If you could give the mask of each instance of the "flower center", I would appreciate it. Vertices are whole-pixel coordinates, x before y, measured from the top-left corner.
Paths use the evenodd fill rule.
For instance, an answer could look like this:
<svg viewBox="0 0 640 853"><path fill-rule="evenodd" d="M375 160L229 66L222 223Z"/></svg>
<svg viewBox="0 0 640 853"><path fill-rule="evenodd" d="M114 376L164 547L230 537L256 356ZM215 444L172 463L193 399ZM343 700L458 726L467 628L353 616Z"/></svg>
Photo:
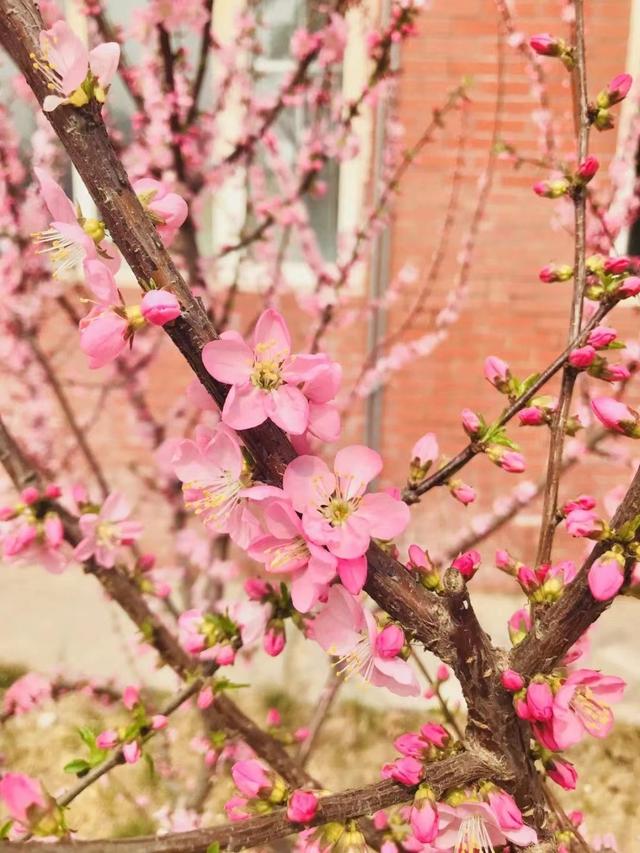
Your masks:
<svg viewBox="0 0 640 853"><path fill-rule="evenodd" d="M331 499L328 505L322 509L322 513L329 521L334 526L340 526L346 521L355 509L354 502L351 502L341 497L337 496Z"/></svg>
<svg viewBox="0 0 640 853"><path fill-rule="evenodd" d="M492 845L486 828L481 818L477 814L463 820L460 827L456 844L454 849L454 853L494 853L494 849Z"/></svg>
<svg viewBox="0 0 640 853"><path fill-rule="evenodd" d="M32 236L37 244L44 244L42 248L38 249L38 254L51 253L51 260L54 266L53 278L57 278L67 270L75 267L83 258L85 254L85 249L52 227L42 232L35 232Z"/></svg>
<svg viewBox="0 0 640 853"><path fill-rule="evenodd" d="M203 523L217 525L226 520L239 501L238 494L244 484L229 471L222 471L219 476L211 482L206 484L198 481L192 481L184 484L185 506L193 510L196 515L203 515Z"/></svg>
<svg viewBox="0 0 640 853"><path fill-rule="evenodd" d="M114 546L118 540L116 528L113 522L107 521L102 521L97 525L96 532L96 540L99 545L110 547Z"/></svg>
<svg viewBox="0 0 640 853"><path fill-rule="evenodd" d="M585 686L580 686L575 692L571 700L570 705L583 721L587 725L591 727L599 727L607 724L611 715L611 711L609 707L598 702L589 688Z"/></svg>
<svg viewBox="0 0 640 853"><path fill-rule="evenodd" d="M105 237L105 226L103 221L93 218L82 220L82 227L86 234L97 244L101 242Z"/></svg>
<svg viewBox="0 0 640 853"><path fill-rule="evenodd" d="M251 383L257 388L267 391L275 390L282 384L281 369L280 363L273 360L258 361L254 364L254 368L251 377Z"/></svg>
<svg viewBox="0 0 640 853"><path fill-rule="evenodd" d="M308 560L310 553L306 542L303 538L299 537L282 545L277 545L267 549L266 552L269 556L269 566L274 571L286 570L290 564Z"/></svg>

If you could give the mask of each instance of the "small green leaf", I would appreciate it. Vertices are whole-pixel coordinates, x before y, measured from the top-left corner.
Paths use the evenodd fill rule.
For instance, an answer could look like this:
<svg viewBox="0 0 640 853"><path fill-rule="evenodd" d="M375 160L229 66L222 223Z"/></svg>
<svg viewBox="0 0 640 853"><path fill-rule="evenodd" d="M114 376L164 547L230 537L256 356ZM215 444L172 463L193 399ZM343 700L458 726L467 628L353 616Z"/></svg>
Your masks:
<svg viewBox="0 0 640 853"><path fill-rule="evenodd" d="M207 849L206 853L220 853L221 848L220 847L220 843L216 841L211 844L207 847Z"/></svg>
<svg viewBox="0 0 640 853"><path fill-rule="evenodd" d="M64 768L64 772L71 774L81 775L85 775L91 768L90 764L85 759L75 759L68 763Z"/></svg>
<svg viewBox="0 0 640 853"><path fill-rule="evenodd" d="M8 837L10 831L13 824L13 820L9 820L4 824L0 827L0 839L4 839Z"/></svg>

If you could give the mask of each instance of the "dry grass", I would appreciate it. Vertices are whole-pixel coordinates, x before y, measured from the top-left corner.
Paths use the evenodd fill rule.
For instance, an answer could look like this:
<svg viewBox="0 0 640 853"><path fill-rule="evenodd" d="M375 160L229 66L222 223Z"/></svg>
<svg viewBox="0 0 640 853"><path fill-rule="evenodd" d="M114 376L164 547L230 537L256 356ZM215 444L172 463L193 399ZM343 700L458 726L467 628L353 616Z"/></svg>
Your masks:
<svg viewBox="0 0 640 853"><path fill-rule="evenodd" d="M202 758L191 749L190 740L199 732L196 712L187 709L177 715L168 733L160 733L149 748L154 767L147 763L120 767L84 793L70 806L68 824L80 830L83 837L122 837L155 832L158 826L157 811L182 806L201 778ZM636 782L640 774L640 730L620 724L612 736L604 742L588 739L571 755L581 774L579 789L574 795L562 797L567 808L585 811L590 836L613 831L622 853L640 850L640 819L637 806ZM84 696L69 696L39 711L10 720L0 732L0 749L3 768L26 772L42 779L50 792L56 795L75 781L61 770L66 762L85 753L76 728L86 724L97 730L118 725L125 718L117 706L104 708ZM394 711L381 713L356 702L341 702L328 720L311 763L311 771L333 791L378 779L380 765L394 756L392 741L395 736L424 722L415 715ZM308 721L310 709L278 691L251 701L248 693L236 698L258 720L262 720L268 706L280 708L286 729L292 730ZM215 778L205 802L205 822L211 824L224 820L222 804L232 790L225 771Z"/></svg>

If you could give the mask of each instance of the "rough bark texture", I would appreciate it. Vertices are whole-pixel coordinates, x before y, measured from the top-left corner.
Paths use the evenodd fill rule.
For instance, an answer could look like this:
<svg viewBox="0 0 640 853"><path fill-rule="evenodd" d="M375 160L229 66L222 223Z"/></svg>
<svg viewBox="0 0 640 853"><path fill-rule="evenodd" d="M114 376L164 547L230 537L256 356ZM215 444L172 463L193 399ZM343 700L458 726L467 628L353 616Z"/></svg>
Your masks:
<svg viewBox="0 0 640 853"><path fill-rule="evenodd" d="M121 850L125 853L205 853L210 845L216 842L224 849L239 850L247 847L260 846L299 831L301 826L290 823L283 808L270 814L223 826L172 835L165 838L150 837L133 839L63 843L55 844L55 850L61 853L98 853ZM333 821L339 822L372 814L381 809L410 800L414 790L391 781L383 782L323 797L312 825L318 825ZM494 770L477 757L466 754L429 765L427 780L437 794L448 788L452 779L463 785L477 781ZM33 845L0 843L0 851L33 849Z"/></svg>

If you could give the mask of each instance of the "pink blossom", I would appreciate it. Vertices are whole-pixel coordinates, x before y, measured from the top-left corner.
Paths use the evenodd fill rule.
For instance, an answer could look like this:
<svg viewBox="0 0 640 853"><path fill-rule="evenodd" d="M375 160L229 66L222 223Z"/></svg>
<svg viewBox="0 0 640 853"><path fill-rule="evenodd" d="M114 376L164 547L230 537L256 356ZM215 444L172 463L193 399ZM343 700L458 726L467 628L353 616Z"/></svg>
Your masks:
<svg viewBox="0 0 640 853"><path fill-rule="evenodd" d="M590 537L594 535L598 535L602 532L603 526L596 513L592 510L588 510L577 508L572 510L566 515L565 522L567 530L572 537Z"/></svg>
<svg viewBox="0 0 640 853"><path fill-rule="evenodd" d="M628 73L622 73L615 76L608 84L605 93L607 103L603 106L607 107L615 104L623 100L627 95L632 85L633 79ZM600 96L598 96L598 105L600 105Z"/></svg>
<svg viewBox="0 0 640 853"><path fill-rule="evenodd" d="M522 473L526 468L526 461L523 455L519 452L507 449L498 445L492 445L487 451L487 456L501 468L508 473Z"/></svg>
<svg viewBox="0 0 640 853"><path fill-rule="evenodd" d="M419 695L420 688L411 666L398 655L389 657L390 652L398 648L399 637L393 638L390 644L387 637L379 644L380 635L374 616L341 586L333 586L329 592L327 602L313 622L313 638L328 652L344 658L347 671L357 673L376 686L385 687L398 695Z"/></svg>
<svg viewBox="0 0 640 853"><path fill-rule="evenodd" d="M582 161L580 163L576 172L576 178L580 180L581 183L587 183L594 177L598 170L600 165L598 160L594 155L589 155Z"/></svg>
<svg viewBox="0 0 640 853"><path fill-rule="evenodd" d="M440 749L444 748L450 739L450 736L446 728L440 724L434 723L425 723L420 728L420 733L429 743Z"/></svg>
<svg viewBox="0 0 640 853"><path fill-rule="evenodd" d="M589 511L588 510L593 510L597 503L595 498L590 495L581 495L575 499L564 504L562 508L562 514L566 516L571 512L577 509Z"/></svg>
<svg viewBox="0 0 640 853"><path fill-rule="evenodd" d="M296 790L290 795L287 806L287 817L289 821L302 824L310 822L316 816L318 805L318 796L312 791L300 790Z"/></svg>
<svg viewBox="0 0 640 853"><path fill-rule="evenodd" d="M539 270L539 276L540 280L546 283L551 283L567 281L573 276L573 267L566 265L549 264Z"/></svg>
<svg viewBox="0 0 640 853"><path fill-rule="evenodd" d="M635 437L638 418L637 414L623 403L613 398L603 397L591 399L591 408L596 416L604 426L613 431Z"/></svg>
<svg viewBox="0 0 640 853"><path fill-rule="evenodd" d="M562 53L563 45L562 40L547 33L542 33L531 36L529 40L529 45L537 54L545 56L558 56Z"/></svg>
<svg viewBox="0 0 640 853"><path fill-rule="evenodd" d="M43 102L43 110L52 111L62 104L70 104L76 107L85 106L92 97L101 104L105 101L107 91L117 69L120 55L119 45L115 42L108 42L101 44L89 51L84 43L71 29L65 21L59 20L49 30L41 31L39 37L42 61L36 60L33 66L44 76L48 89L54 93L46 96Z"/></svg>
<svg viewBox="0 0 640 853"><path fill-rule="evenodd" d="M248 801L247 799L239 796L234 796L225 802L224 807L227 816L231 822L236 822L248 819L251 816L251 812L247 809Z"/></svg>
<svg viewBox="0 0 640 853"><path fill-rule="evenodd" d="M265 534L252 542L248 552L251 557L263 563L268 573L291 575L291 593L294 606L299 612L308 612L317 602L335 576L338 559L326 549L307 540L304 533L301 520L287 501L276 499L265 501L263 515ZM353 593L361 591L354 588ZM364 576L366 578L366 561Z"/></svg>
<svg viewBox="0 0 640 853"><path fill-rule="evenodd" d="M207 528L217 533L228 533L240 547L246 547L259 532L260 528L248 505L247 498L254 493L249 490L250 478L246 470L241 448L233 432L220 424L214 431L200 427L196 429L195 440L185 439L179 443L175 450L172 462L176 476L183 482L185 505L199 515Z"/></svg>
<svg viewBox="0 0 640 853"><path fill-rule="evenodd" d="M131 711L140 702L140 691L135 685L129 685L124 689L123 696L123 703L126 709Z"/></svg>
<svg viewBox="0 0 640 853"><path fill-rule="evenodd" d="M522 689L524 685L524 680L519 673L511 669L507 669L501 673L501 682L505 689L511 692L516 692Z"/></svg>
<svg viewBox="0 0 640 853"><path fill-rule="evenodd" d="M423 844L432 844L435 840L438 834L438 812L434 801L427 796L420 799L416 797L410 811L410 825L414 837Z"/></svg>
<svg viewBox="0 0 640 853"><path fill-rule="evenodd" d="M30 825L40 810L44 810L49 806L39 781L24 774L8 772L4 774L0 780L0 798L5 804L12 819L26 827Z"/></svg>
<svg viewBox="0 0 640 853"><path fill-rule="evenodd" d="M133 741L125 744L122 748L122 753L126 763L131 764L137 763L142 755L141 747L137 741Z"/></svg>
<svg viewBox="0 0 640 853"><path fill-rule="evenodd" d="M119 741L119 737L117 731L113 730L103 730L96 738L96 746L101 749L106 750L111 749L117 745Z"/></svg>
<svg viewBox="0 0 640 853"><path fill-rule="evenodd" d="M614 720L610 705L620 700L626 684L623 679L612 676L602 676L597 670L579 669L569 675L554 697L552 720L540 731L536 727L536 737L542 734L544 743L545 733L547 743L553 744L554 751L567 749L580 741L587 733L598 738L605 738L613 728Z"/></svg>
<svg viewBox="0 0 640 853"><path fill-rule="evenodd" d="M249 798L254 798L259 796L261 792L269 790L273 787L273 782L268 770L262 763L254 759L237 761L232 767L231 772L233 780L240 793Z"/></svg>
<svg viewBox="0 0 640 853"><path fill-rule="evenodd" d="M450 482L450 491L453 497L465 506L476 501L476 490L471 486L460 481Z"/></svg>
<svg viewBox="0 0 640 853"><path fill-rule="evenodd" d="M588 345L572 350L569 356L569 362L575 369L584 369L592 365L597 355L595 348L591 345Z"/></svg>
<svg viewBox="0 0 640 853"><path fill-rule="evenodd" d="M164 290L151 290L146 292L142 299L140 308L142 315L146 321L159 326L163 326L168 322L175 320L181 313L180 304L174 294Z"/></svg>
<svg viewBox="0 0 640 853"><path fill-rule="evenodd" d="M470 801L454 807L443 804L438 804L438 811L440 827L437 842L437 848L446 850L453 849L465 850L488 849L505 845L509 841L520 847L526 847L537 842L536 832L524 824L521 814L515 803L508 807L502 802L496 802L495 807L488 803L477 801Z"/></svg>
<svg viewBox="0 0 640 853"><path fill-rule="evenodd" d="M351 446L341 450L336 454L333 474L321 459L308 455L298 457L288 465L283 478L283 488L296 511L302 514L302 524L306 537L317 544L324 545L337 557L351 559L360 557L366 552L372 537L389 540L401 533L409 522L409 511L407 505L384 492L365 493L367 484L381 473L382 461L378 453L364 446Z"/></svg>
<svg viewBox="0 0 640 853"><path fill-rule="evenodd" d="M263 647L266 653L271 657L275 657L281 654L285 647L286 643L286 635L283 623L274 620L268 625L263 638Z"/></svg>
<svg viewBox="0 0 640 853"><path fill-rule="evenodd" d="M598 326L592 330L588 337L587 342L588 344L597 349L606 348L617 339L617 331L613 328L602 326Z"/></svg>
<svg viewBox="0 0 640 853"><path fill-rule="evenodd" d="M538 682L534 681L527 687L526 699L529 711L528 719L544 721L550 720L552 716L554 697L548 682Z"/></svg>
<svg viewBox="0 0 640 853"><path fill-rule="evenodd" d="M488 356L484 363L484 375L488 382L501 391L505 389L511 376L508 364L501 359L495 356Z"/></svg>
<svg viewBox="0 0 640 853"><path fill-rule="evenodd" d="M311 377L319 362L317 356L292 356L290 335L283 317L273 309L267 309L262 313L255 326L252 346L247 345L236 332L224 332L220 339L207 343L202 352L203 365L215 379L231 386L222 411L222 421L235 429L248 429L259 425L269 418L281 428L294 435L304 434L309 422L309 407L307 399L297 385Z"/></svg>
<svg viewBox="0 0 640 853"><path fill-rule="evenodd" d="M111 273L115 273L121 262L113 244L105 242L105 227L101 221L94 219L86 219L78 213L62 189L44 169L35 168L34 172L40 184L43 199L50 213L52 219L49 229L34 235L37 243L49 246L40 251L50 253L54 269L54 277L58 277L81 261L105 265ZM103 283L95 265L90 267L89 283L97 274L102 287ZM111 280L107 277L107 290Z"/></svg>
<svg viewBox="0 0 640 853"><path fill-rule="evenodd" d="M565 790L574 790L577 784L578 774L573 764L561 758L555 756L545 764L545 770L550 778Z"/></svg>
<svg viewBox="0 0 640 853"><path fill-rule="evenodd" d="M610 275L620 275L630 269L631 265L631 259L625 256L621 256L617 257L609 257L604 262L604 272Z"/></svg>
<svg viewBox="0 0 640 853"><path fill-rule="evenodd" d="M3 698L3 710L9 714L19 714L26 713L38 707L52 696L51 682L43 676L36 673L28 673L14 681L6 691Z"/></svg>
<svg viewBox="0 0 640 853"><path fill-rule="evenodd" d="M459 571L466 580L471 580L479 568L481 559L480 554L477 550L474 549L460 554L452 561L451 567Z"/></svg>
<svg viewBox="0 0 640 853"><path fill-rule="evenodd" d="M466 433L472 438L476 436L482 428L482 422L478 415L472 409L464 408L461 414L462 425Z"/></svg>
<svg viewBox="0 0 640 853"><path fill-rule="evenodd" d="M266 719L266 725L269 727L277 727L281 726L282 722L282 718L280 712L275 708L269 708L267 712Z"/></svg>
<svg viewBox="0 0 640 853"><path fill-rule="evenodd" d="M81 562L94 558L99 565L105 568L112 568L116 562L117 549L121 546L130 544L142 535L142 525L138 522L126 520L130 513L130 507L126 498L120 492L112 492L107 498L98 512L86 513L79 518L79 525L83 537L74 550L74 556Z"/></svg>
<svg viewBox="0 0 640 853"><path fill-rule="evenodd" d="M612 558L608 560L604 559L596 560L590 568L588 574L588 583L592 596L598 601L607 601L613 598L619 591L624 581L624 569L617 560Z"/></svg>
<svg viewBox="0 0 640 853"><path fill-rule="evenodd" d="M141 179L133 183L132 187L145 210L167 246L172 242L188 214L188 206L184 199L176 193L170 192L163 182L152 179Z"/></svg>
<svg viewBox="0 0 640 853"><path fill-rule="evenodd" d="M113 311L110 307L106 309L96 305L80 322L80 348L89 357L89 368L98 369L117 358L125 350L131 327L127 318L119 312Z"/></svg>
<svg viewBox="0 0 640 853"><path fill-rule="evenodd" d="M520 422L523 426L538 426L545 423L545 415L543 411L535 405L530 407L526 407L519 412L518 415Z"/></svg>
<svg viewBox="0 0 640 853"><path fill-rule="evenodd" d="M624 298L636 296L640 293L640 276L630 276L622 281L616 292L620 296Z"/></svg>
<svg viewBox="0 0 640 853"><path fill-rule="evenodd" d="M381 777L384 779L392 779L403 785L410 786L417 785L422 779L425 773L424 764L413 757L407 756L396 759L393 763L385 764L381 769Z"/></svg>
<svg viewBox="0 0 640 853"><path fill-rule="evenodd" d="M418 463L421 467L426 469L438 459L439 455L439 448L437 439L434 433L427 433L418 440L413 447L411 455L413 460L418 460Z"/></svg>

